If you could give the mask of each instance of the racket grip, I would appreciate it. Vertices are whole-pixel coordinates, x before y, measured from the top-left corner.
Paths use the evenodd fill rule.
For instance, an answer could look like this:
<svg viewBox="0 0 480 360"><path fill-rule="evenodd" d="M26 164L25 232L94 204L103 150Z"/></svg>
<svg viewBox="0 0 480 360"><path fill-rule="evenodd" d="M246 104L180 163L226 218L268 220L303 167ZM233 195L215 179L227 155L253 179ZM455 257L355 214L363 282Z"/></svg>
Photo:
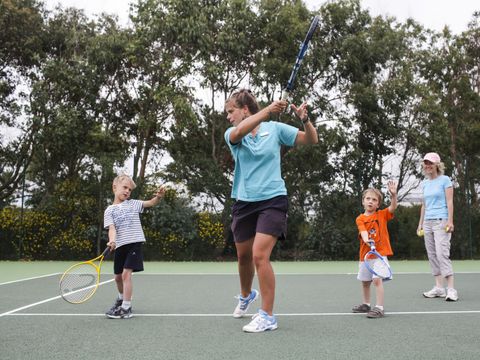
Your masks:
<svg viewBox="0 0 480 360"><path fill-rule="evenodd" d="M287 106L284 111L284 113L289 114L291 111L290 98L290 94L288 90L284 90L282 93L281 98L281 100L287 101L288 102Z"/></svg>

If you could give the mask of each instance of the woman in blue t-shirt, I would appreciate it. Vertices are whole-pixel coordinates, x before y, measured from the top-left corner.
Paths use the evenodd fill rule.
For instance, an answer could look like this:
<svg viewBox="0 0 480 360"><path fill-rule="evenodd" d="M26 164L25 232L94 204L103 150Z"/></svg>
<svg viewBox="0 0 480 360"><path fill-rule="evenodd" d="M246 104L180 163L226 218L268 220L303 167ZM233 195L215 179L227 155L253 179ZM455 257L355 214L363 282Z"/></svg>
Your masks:
<svg viewBox="0 0 480 360"><path fill-rule="evenodd" d="M278 238L284 237L286 232L288 203L286 187L281 174L281 145L289 146L318 143L317 130L309 120L306 102L298 107L292 104L292 109L303 124L303 132L295 127L275 121L270 121L271 115L283 112L287 105L286 101L278 100L260 110L256 99L249 90L243 89L232 94L225 105L228 120L232 126L226 130L224 136L235 162L234 176L231 197L236 200L232 208L232 229L237 252L241 292L238 303L233 315L236 319L245 316L250 304L258 298L259 292L251 287L256 269L262 301L261 309L254 316L251 322L243 327L244 332L259 332L278 329L277 321L273 313L275 290L275 277L270 261L270 256Z"/></svg>
<svg viewBox="0 0 480 360"><path fill-rule="evenodd" d="M430 290L423 293L424 297L429 298L442 297L449 301L458 301L458 294L454 287L454 278L452 264L450 258L450 247L451 237L454 230L453 217L453 188L452 183L449 177L444 175L444 165L441 161L440 156L436 153L432 152L425 155L423 161L423 172L426 178L423 183L423 200L417 233L424 236L425 245L433 276L435 277L435 286ZM442 279L446 279L447 285L446 291Z"/></svg>

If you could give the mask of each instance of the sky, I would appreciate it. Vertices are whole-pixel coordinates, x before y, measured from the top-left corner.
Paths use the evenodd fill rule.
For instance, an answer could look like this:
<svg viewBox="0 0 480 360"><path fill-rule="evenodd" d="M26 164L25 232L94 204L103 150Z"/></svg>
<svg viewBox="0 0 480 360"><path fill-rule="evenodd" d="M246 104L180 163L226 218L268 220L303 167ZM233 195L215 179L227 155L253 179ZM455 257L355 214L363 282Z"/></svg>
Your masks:
<svg viewBox="0 0 480 360"><path fill-rule="evenodd" d="M467 25L471 20L474 11L480 11L480 0L361 0L363 8L368 9L373 16L382 15L393 16L402 22L411 17L426 27L433 30L440 31L447 25L453 33L459 33L467 29ZM132 0L43 0L48 9L53 9L58 2L64 7L70 7L83 8L87 15L99 14L103 12L117 15L122 23L128 24L128 18L129 4ZM317 9L326 1L322 0L304 0L308 7L313 10Z"/></svg>

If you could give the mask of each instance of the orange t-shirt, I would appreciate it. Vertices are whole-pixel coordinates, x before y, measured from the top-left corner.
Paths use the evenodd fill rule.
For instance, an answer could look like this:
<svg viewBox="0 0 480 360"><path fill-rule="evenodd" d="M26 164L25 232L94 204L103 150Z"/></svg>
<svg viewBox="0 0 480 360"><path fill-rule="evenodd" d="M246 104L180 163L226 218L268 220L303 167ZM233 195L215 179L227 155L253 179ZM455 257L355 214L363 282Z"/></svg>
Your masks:
<svg viewBox="0 0 480 360"><path fill-rule="evenodd" d="M370 215L361 214L356 219L356 224L359 232L358 237L360 241L360 253L359 251L360 261L363 261L364 257L369 250L370 252L370 248L362 239L360 233L362 231L368 231L369 237L375 240L375 246L377 251L383 256L391 256L393 253L390 243L389 233L387 227L387 222L395 216L386 208L381 210L377 210L374 214Z"/></svg>

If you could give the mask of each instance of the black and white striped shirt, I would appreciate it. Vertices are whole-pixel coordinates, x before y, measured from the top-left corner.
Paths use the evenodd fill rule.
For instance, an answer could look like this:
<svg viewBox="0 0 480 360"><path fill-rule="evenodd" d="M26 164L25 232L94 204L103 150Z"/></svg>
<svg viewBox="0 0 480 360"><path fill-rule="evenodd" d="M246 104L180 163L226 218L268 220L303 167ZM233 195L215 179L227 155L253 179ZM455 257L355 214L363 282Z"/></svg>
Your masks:
<svg viewBox="0 0 480 360"><path fill-rule="evenodd" d="M115 240L117 248L126 244L146 241L141 224L139 214L143 212L143 201L137 200L126 200L121 203L108 206L104 214L104 227L107 228L113 224L116 230L116 238Z"/></svg>

